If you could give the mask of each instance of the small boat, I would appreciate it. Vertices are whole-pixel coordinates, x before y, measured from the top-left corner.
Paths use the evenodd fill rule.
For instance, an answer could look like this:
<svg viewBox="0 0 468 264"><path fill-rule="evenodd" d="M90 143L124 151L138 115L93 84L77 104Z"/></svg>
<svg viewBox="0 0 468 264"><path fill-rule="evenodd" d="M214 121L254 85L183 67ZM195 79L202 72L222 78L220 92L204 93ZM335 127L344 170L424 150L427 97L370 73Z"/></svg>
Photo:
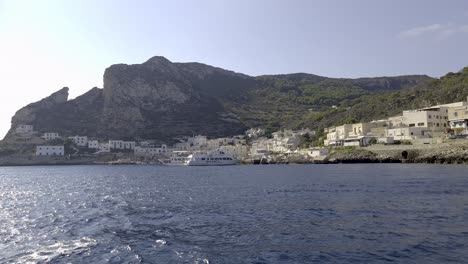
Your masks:
<svg viewBox="0 0 468 264"><path fill-rule="evenodd" d="M186 151L174 151L168 160L164 160L163 164L168 165L174 166L181 165L187 165L186 162L187 162L189 153Z"/></svg>
<svg viewBox="0 0 468 264"><path fill-rule="evenodd" d="M187 160L186 165L191 166L217 166L236 165L240 162L231 156L221 151L216 151L214 152L207 153L197 152L192 154L187 157Z"/></svg>

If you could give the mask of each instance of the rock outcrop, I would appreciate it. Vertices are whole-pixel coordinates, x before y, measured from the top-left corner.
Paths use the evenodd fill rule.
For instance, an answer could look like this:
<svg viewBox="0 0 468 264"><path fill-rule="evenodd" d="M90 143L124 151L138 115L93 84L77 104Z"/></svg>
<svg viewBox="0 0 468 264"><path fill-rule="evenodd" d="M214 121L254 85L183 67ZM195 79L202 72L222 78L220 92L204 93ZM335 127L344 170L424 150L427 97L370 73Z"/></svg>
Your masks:
<svg viewBox="0 0 468 264"><path fill-rule="evenodd" d="M23 124L27 124L36 125L41 117L41 114L47 114L53 111L58 107L59 107L67 102L69 93L69 87L65 87L60 90L45 98L37 102L28 105L22 108L16 112L11 121L12 125L12 129L8 132L7 137L12 135L14 129L19 125Z"/></svg>

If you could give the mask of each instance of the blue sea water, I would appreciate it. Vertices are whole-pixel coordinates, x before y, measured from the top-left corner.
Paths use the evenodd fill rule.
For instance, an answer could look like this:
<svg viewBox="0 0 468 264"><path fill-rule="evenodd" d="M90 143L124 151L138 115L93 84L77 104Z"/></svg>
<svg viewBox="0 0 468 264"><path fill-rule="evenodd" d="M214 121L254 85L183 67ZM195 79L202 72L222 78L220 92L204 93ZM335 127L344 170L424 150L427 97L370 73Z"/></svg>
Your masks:
<svg viewBox="0 0 468 264"><path fill-rule="evenodd" d="M282 263L468 263L468 166L385 164L360 164L356 165L290 165L207 167L115 166L15 167L0 168L0 263Z"/></svg>

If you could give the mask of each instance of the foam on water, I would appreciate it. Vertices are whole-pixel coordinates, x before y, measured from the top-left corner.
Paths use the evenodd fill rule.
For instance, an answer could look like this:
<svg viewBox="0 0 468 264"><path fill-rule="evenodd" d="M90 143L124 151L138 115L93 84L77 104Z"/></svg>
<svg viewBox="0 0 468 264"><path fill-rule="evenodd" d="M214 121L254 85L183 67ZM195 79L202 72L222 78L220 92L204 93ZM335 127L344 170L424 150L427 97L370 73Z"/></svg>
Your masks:
<svg viewBox="0 0 468 264"><path fill-rule="evenodd" d="M47 263L56 260L60 257L65 256L69 256L72 254L77 254L85 252L91 248L96 245L96 240L84 237L78 240L60 241L50 244L46 245L42 245L35 249L29 252L25 255L20 257L15 260L15 263L24 264Z"/></svg>

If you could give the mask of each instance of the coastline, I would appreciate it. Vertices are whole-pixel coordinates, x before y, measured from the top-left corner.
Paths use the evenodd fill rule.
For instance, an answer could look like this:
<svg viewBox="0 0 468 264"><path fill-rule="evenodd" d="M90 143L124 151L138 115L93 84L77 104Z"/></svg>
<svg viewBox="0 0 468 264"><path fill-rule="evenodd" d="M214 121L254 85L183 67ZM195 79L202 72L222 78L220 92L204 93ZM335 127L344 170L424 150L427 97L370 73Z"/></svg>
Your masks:
<svg viewBox="0 0 468 264"><path fill-rule="evenodd" d="M368 163L406 163L429 164L468 164L468 142L464 140L434 144L422 145L374 145L366 147L340 147L330 148L326 156L311 157L305 152L300 151L292 153L273 153L265 156L261 159L244 158L239 160L241 164L247 165L266 164L345 164ZM25 155L20 155L0 156L0 167L11 166L56 166L79 165L163 165L157 157L141 159L143 158L127 154L113 153L112 154L100 155L60 156L52 156L44 157Z"/></svg>
<svg viewBox="0 0 468 264"><path fill-rule="evenodd" d="M330 148L327 156L312 157L306 154L301 152L285 154L277 153L271 154L260 160L255 160L251 158L240 159L240 164L248 165L259 164L346 164L369 163L406 163L429 164L468 164L468 141L464 140L452 140L434 144L404 145L386 145L378 144L366 147L346 147ZM164 166L156 159L144 159L138 158L132 155L114 154L109 154L105 155L88 155L64 157L65 156L47 157L42 157L27 155L13 155L0 157L0 167L13 166L56 166L79 165L147 165Z"/></svg>

